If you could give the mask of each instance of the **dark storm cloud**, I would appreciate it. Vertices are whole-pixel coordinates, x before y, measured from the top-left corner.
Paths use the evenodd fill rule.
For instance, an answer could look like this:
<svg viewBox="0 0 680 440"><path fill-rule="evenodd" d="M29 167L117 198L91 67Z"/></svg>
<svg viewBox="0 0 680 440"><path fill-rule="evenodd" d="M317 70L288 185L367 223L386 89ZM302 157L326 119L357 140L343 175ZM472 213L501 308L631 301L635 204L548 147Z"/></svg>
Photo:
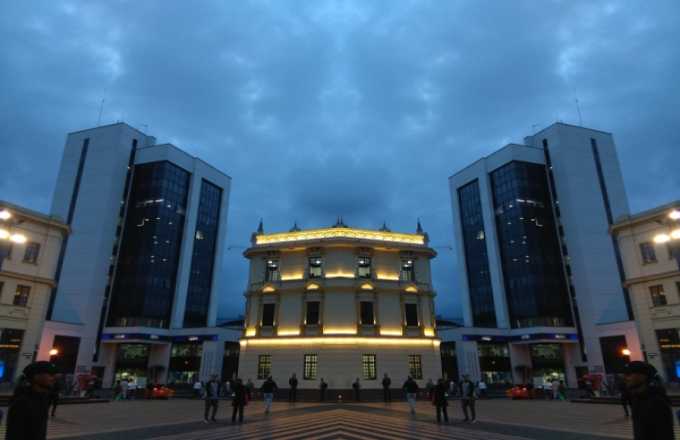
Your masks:
<svg viewBox="0 0 680 440"><path fill-rule="evenodd" d="M288 230L295 219L303 227L329 226L339 214L351 225L378 228L385 219L394 230L412 231L420 217L439 254L433 265L440 314L459 314L453 262L450 205L446 177L472 161L557 120L578 124L575 99L580 99L584 125L614 132L633 210L643 209L680 197L678 116L680 60L676 42L680 41L680 5L676 1L642 2L524 2L358 1L165 2L5 2L0 8L0 198L47 211L66 133L96 124L101 98L105 99L102 123L122 120L208 161L233 177L226 259L221 273L226 287L222 295L222 315L233 315L241 311L240 295L246 284L246 265L241 253L262 216L267 230Z"/></svg>

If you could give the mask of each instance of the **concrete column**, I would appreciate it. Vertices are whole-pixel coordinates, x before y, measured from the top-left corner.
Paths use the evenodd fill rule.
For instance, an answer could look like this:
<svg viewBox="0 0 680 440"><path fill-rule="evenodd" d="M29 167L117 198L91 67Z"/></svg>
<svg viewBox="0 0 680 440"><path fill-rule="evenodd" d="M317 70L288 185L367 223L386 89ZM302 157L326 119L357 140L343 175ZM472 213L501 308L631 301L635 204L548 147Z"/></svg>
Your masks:
<svg viewBox="0 0 680 440"><path fill-rule="evenodd" d="M203 345L201 363L199 376L202 381L209 380L210 376L214 374L220 376L221 376L223 356L224 352L224 344L217 341L205 341Z"/></svg>
<svg viewBox="0 0 680 440"><path fill-rule="evenodd" d="M158 383L165 384L167 381L171 350L171 343L164 343L162 344L151 344L149 348L148 368L159 366L164 367L162 371L157 375L156 379ZM153 377L149 377L148 380L153 380Z"/></svg>
<svg viewBox="0 0 680 440"><path fill-rule="evenodd" d="M527 344L518 344L508 343L512 375L514 384L521 384L532 379L529 377L523 377L523 371L517 371L516 367L521 366L525 366L532 369L532 365L529 347Z"/></svg>
<svg viewBox="0 0 680 440"><path fill-rule="evenodd" d="M473 341L462 341L456 343L456 347L458 362L459 374L462 378L463 375L469 375L470 379L477 382L481 377L481 373L477 343Z"/></svg>

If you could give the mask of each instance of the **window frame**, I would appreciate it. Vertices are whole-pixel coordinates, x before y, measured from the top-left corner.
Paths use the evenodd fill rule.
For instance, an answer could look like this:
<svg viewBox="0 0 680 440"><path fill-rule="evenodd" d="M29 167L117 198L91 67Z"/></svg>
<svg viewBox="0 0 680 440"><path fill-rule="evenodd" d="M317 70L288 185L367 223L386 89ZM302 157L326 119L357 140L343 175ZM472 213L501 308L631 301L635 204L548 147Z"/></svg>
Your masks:
<svg viewBox="0 0 680 440"><path fill-rule="evenodd" d="M314 257L308 257L308 268L307 273L308 279L319 279L323 278L324 274L323 265L323 258L319 256ZM318 274L312 272L316 269L318 269Z"/></svg>
<svg viewBox="0 0 680 440"><path fill-rule="evenodd" d="M658 284L654 285L650 285L648 288L650 296L652 303L652 307L660 307L668 305L668 300L663 284Z"/></svg>
<svg viewBox="0 0 680 440"><path fill-rule="evenodd" d="M357 279L372 279L373 275L372 266L372 258L369 256L361 256L357 258ZM362 274L362 269L367 269L367 273Z"/></svg>
<svg viewBox="0 0 680 440"><path fill-rule="evenodd" d="M374 301L359 301L359 321L360 325L365 326L372 326L376 325L375 305ZM365 305L370 308L370 313L371 317L370 322L364 322L364 311L365 313L364 307Z"/></svg>
<svg viewBox="0 0 680 440"><path fill-rule="evenodd" d="M273 282L280 281L281 277L280 268L280 263L278 259L272 259L265 259L265 282Z"/></svg>
<svg viewBox="0 0 680 440"><path fill-rule="evenodd" d="M305 301L305 325L312 326L317 326L321 324L321 302L317 300L314 300L310 301ZM317 318L315 323L310 323L309 320L309 312L310 308L309 307L310 303L315 303L317 308L316 313L316 318Z"/></svg>
<svg viewBox="0 0 680 440"><path fill-rule="evenodd" d="M305 353L303 359L303 380L316 380L318 376L318 353Z"/></svg>
<svg viewBox="0 0 680 440"><path fill-rule="evenodd" d="M644 265L657 263L658 259L656 255L656 250L652 242L643 242L639 244L639 248L642 261Z"/></svg>
<svg viewBox="0 0 680 440"><path fill-rule="evenodd" d="M377 359L376 354L372 353L362 353L362 380L377 380Z"/></svg>
<svg viewBox="0 0 680 440"><path fill-rule="evenodd" d="M271 375L272 367L272 363L271 354L258 354L257 375L257 380L265 380Z"/></svg>
<svg viewBox="0 0 680 440"><path fill-rule="evenodd" d="M12 303L13 306L22 307L28 307L30 299L31 290L31 286L17 284L14 295Z"/></svg>
<svg viewBox="0 0 680 440"><path fill-rule="evenodd" d="M276 324L276 303L263 303L262 306L262 313L260 323L261 327L274 327ZM265 324L265 310L269 307L273 308L272 309L271 316L271 324Z"/></svg>
<svg viewBox="0 0 680 440"><path fill-rule="evenodd" d="M31 241L27 243L24 251L23 262L29 264L38 264L38 260L39 258L41 247L40 243Z"/></svg>
<svg viewBox="0 0 680 440"><path fill-rule="evenodd" d="M404 326L407 327L412 328L416 328L420 326L419 312L419 308L417 303L404 303L403 309L404 317ZM410 307L415 307L415 315L416 323L415 325L409 324L409 322L408 315L409 317L408 311Z"/></svg>
<svg viewBox="0 0 680 440"><path fill-rule="evenodd" d="M409 354L408 359L409 375L415 380L423 380L422 357L420 354Z"/></svg>
<svg viewBox="0 0 680 440"><path fill-rule="evenodd" d="M407 259L402 259L400 263L400 273L399 277L400 281L407 282L411 282L416 283L415 266L415 260L411 258Z"/></svg>

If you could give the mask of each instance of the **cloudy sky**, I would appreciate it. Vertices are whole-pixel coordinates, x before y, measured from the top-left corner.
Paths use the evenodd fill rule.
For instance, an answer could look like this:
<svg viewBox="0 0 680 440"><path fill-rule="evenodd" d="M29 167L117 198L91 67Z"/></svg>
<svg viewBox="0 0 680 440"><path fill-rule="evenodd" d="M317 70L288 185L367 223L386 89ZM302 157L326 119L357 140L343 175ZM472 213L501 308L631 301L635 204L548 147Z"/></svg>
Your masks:
<svg viewBox="0 0 680 440"><path fill-rule="evenodd" d="M580 101L584 125L615 133L632 209L639 210L680 198L680 79L680 3L676 0L645 2L537 1L282 1L138 1L76 2L50 0L2 2L0 15L0 198L42 211L48 210L66 133L96 125L101 99L106 99L101 123L124 121L213 164L233 177L228 233L229 249L222 270L221 316L240 314L247 266L241 254L261 216L267 231L287 230L296 219L301 227L329 226L341 214L349 225L376 228L385 220L393 230L412 231L419 216L439 254L433 266L440 315L460 316L451 246L452 232L447 177L472 161L556 121L578 123L575 99Z"/></svg>

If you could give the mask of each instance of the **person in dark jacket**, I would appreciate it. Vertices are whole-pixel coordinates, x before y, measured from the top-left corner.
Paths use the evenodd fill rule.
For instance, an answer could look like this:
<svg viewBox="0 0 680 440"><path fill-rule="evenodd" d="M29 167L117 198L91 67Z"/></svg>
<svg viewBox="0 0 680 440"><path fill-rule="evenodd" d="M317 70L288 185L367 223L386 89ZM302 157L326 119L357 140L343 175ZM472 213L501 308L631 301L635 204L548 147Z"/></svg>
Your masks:
<svg viewBox="0 0 680 440"><path fill-rule="evenodd" d="M29 364L23 371L25 379L17 388L10 401L7 419L6 440L45 440L47 436L47 428L49 404L49 394L55 382L56 367L50 362L42 361Z"/></svg>
<svg viewBox="0 0 680 440"><path fill-rule="evenodd" d="M444 421L448 424L448 419L447 408L448 404L447 393L447 388L446 384L443 379L439 379L437 383L433 389L433 403L436 407L436 412L437 422L440 423L441 421L441 415L443 412Z"/></svg>
<svg viewBox="0 0 680 440"><path fill-rule="evenodd" d="M320 401L325 401L326 397L326 391L328 387L328 384L323 380L325 379L321 378L320 385Z"/></svg>
<svg viewBox="0 0 680 440"><path fill-rule="evenodd" d="M630 401L630 394L626 386L625 380L621 377L619 375L616 379L616 387L619 393L620 401L622 406L623 406L625 417L629 417L630 415L629 411Z"/></svg>
<svg viewBox="0 0 680 440"><path fill-rule="evenodd" d="M205 399L204 421L208 423L209 421L216 422L216 418L215 418L218 407L219 399L222 387L221 382L217 380L217 375L212 375L210 381L206 382ZM209 420L209 414L212 407L212 414Z"/></svg>
<svg viewBox="0 0 680 440"><path fill-rule="evenodd" d="M407 401L409 406L411 415L416 415L416 406L417 394L419 389L418 385L412 377L409 375L402 388L406 396Z"/></svg>
<svg viewBox="0 0 680 440"><path fill-rule="evenodd" d="M359 402L361 399L361 387L360 382L358 377L352 385L354 392L355 401Z"/></svg>
<svg viewBox="0 0 680 440"><path fill-rule="evenodd" d="M248 392L246 386L242 382L241 378L237 378L234 382L232 388L232 404L233 408L232 417L232 423L235 423L237 414L238 412L239 419L239 423L243 423L244 412L244 408L247 403L247 398Z"/></svg>
<svg viewBox="0 0 680 440"><path fill-rule="evenodd" d="M298 380L295 373L294 372L289 380L290 391L289 392L289 402L296 402L296 396L297 392Z"/></svg>
<svg viewBox="0 0 680 440"><path fill-rule="evenodd" d="M633 361L626 366L624 376L626 387L630 395L634 440L674 440L673 423L673 416L670 401L659 379L655 368L651 365L641 361Z"/></svg>
<svg viewBox="0 0 680 440"><path fill-rule="evenodd" d="M385 373L382 382L384 401L385 402L391 402L391 392L390 388L391 384L391 380L388 375L389 374Z"/></svg>
<svg viewBox="0 0 680 440"><path fill-rule="evenodd" d="M476 400L475 387L474 383L470 380L469 376L465 375L463 380L460 384L460 389L461 401L463 412L465 417L464 421L470 421L475 424L476 419L475 400ZM468 407L470 410L471 419L469 418L468 411Z"/></svg>
<svg viewBox="0 0 680 440"><path fill-rule="evenodd" d="M49 395L49 402L51 410L50 414L53 419L56 415L56 410L59 403L60 396L62 389L61 383L61 379L60 375L56 375L54 385L51 387Z"/></svg>
<svg viewBox="0 0 680 440"><path fill-rule="evenodd" d="M270 414L274 395L274 392L279 388L271 376L269 376L261 386L261 391L262 391L265 404L265 414Z"/></svg>

